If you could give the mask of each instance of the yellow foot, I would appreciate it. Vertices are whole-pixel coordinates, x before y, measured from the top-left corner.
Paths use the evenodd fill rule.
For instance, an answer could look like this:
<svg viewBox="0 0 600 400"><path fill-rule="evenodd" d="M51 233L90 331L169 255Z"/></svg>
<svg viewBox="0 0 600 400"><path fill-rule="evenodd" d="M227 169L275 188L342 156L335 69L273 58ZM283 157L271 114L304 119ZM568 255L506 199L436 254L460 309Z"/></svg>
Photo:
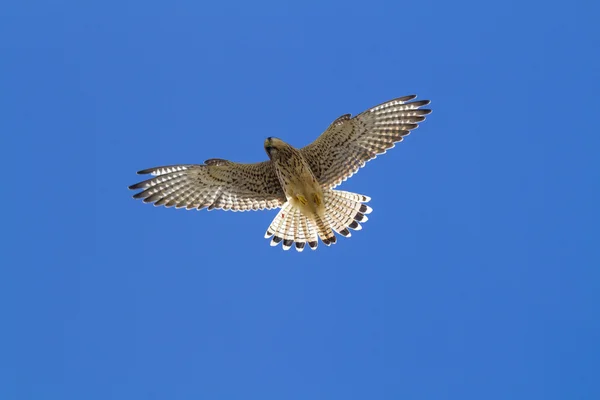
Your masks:
<svg viewBox="0 0 600 400"><path fill-rule="evenodd" d="M314 195L313 193L313 202L318 206L322 205L321 204L321 199L319 195L315 193Z"/></svg>
<svg viewBox="0 0 600 400"><path fill-rule="evenodd" d="M297 200L303 205L307 205L308 201L307 200L303 195L299 194L297 195L296 196Z"/></svg>

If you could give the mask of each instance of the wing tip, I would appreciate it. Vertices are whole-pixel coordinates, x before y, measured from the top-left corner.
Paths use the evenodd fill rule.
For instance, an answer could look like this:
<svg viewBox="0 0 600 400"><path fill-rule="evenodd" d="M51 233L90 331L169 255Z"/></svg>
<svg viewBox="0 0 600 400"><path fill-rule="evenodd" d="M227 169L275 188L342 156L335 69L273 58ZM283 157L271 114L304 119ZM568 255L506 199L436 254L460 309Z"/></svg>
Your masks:
<svg viewBox="0 0 600 400"><path fill-rule="evenodd" d="M424 100L418 100L407 104L411 104L414 105L418 107L426 106L430 104L431 104L431 100L426 99Z"/></svg>
<svg viewBox="0 0 600 400"><path fill-rule="evenodd" d="M416 94L410 94L412 95L408 95L397 98L390 101L399 101L406 102L414 99L418 97L417 96Z"/></svg>
<svg viewBox="0 0 600 400"><path fill-rule="evenodd" d="M147 168L149 169L140 170L135 173L138 175L145 175L150 174L155 170L158 168Z"/></svg>
<svg viewBox="0 0 600 400"><path fill-rule="evenodd" d="M128 187L129 190L135 190L144 188L144 186L145 182L139 182L135 184L133 184L129 186Z"/></svg>

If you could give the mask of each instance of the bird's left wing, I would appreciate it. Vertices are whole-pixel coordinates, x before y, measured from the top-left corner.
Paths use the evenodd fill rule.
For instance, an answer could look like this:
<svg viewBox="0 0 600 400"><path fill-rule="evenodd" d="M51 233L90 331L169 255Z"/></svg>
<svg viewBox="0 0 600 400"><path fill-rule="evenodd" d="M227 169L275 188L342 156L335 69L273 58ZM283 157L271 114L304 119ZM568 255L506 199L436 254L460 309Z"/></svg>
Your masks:
<svg viewBox="0 0 600 400"><path fill-rule="evenodd" d="M419 108L429 104L430 100L414 101L416 94L395 99L379 105L351 118L350 114L343 115L334 121L325 132L312 143L300 150L320 184L328 188L333 188L351 176L368 161L391 148L412 130L418 127L418 123L425 120L425 115L429 114L432 110Z"/></svg>
<svg viewBox="0 0 600 400"><path fill-rule="evenodd" d="M279 208L285 201L285 195L270 161L251 164L242 164L220 159L209 159L203 165L191 164L166 166L147 169L138 172L138 174L151 174L155 177L128 187L133 190L142 190L133 196L156 206L163 205L167 207L194 209L219 209L239 211Z"/></svg>

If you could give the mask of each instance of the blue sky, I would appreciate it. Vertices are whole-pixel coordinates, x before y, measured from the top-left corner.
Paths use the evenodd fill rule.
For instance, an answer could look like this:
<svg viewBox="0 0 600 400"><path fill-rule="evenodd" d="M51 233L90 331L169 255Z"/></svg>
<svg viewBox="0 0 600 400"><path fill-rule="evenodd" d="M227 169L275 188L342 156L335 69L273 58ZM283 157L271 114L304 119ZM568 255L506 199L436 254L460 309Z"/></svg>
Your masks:
<svg viewBox="0 0 600 400"><path fill-rule="evenodd" d="M4 234L0 274L0 399L10 399L600 399L600 370L599 131L597 120L600 86L598 5L591 2L336 2L305 4L265 2L13 2L3 5L0 14L0 144L4 174ZM127 186L140 180L135 171L164 164L199 163L213 157L249 162L264 160L263 139L275 135L298 147L310 143L340 114L357 113L386 100L413 93L432 101L433 113L422 126L388 154L370 163L340 188L372 196L373 212L363 230L331 247L299 253L270 247L262 235L277 212L235 213L158 209L133 200Z"/></svg>

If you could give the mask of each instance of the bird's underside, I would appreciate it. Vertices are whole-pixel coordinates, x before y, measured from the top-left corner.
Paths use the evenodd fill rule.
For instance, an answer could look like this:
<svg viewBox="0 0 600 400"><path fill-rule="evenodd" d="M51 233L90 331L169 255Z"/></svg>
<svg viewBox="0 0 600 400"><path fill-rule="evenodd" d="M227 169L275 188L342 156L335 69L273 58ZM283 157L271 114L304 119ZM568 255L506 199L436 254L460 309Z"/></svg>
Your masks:
<svg viewBox="0 0 600 400"><path fill-rule="evenodd" d="M293 245L301 252L307 243L311 249L317 249L318 237L326 246L336 242L335 232L348 237L351 230L359 230L372 210L365 204L370 199L366 196L333 189L351 176L368 161L392 148L421 123L432 110L420 108L428 104L429 100L413 101L416 96L412 95L392 100L370 109L354 117L344 115L335 120L321 136L304 148L296 149L279 139L269 137L265 142L265 149L270 157L268 161L250 164L237 163L221 159L209 159L203 164L185 164L160 167L143 170L138 174L152 174L152 178L130 186L131 190L141 190L132 197L160 206L193 209L219 209L240 211L282 208L268 228L265 237L272 237L271 246L281 242L285 251Z"/></svg>

